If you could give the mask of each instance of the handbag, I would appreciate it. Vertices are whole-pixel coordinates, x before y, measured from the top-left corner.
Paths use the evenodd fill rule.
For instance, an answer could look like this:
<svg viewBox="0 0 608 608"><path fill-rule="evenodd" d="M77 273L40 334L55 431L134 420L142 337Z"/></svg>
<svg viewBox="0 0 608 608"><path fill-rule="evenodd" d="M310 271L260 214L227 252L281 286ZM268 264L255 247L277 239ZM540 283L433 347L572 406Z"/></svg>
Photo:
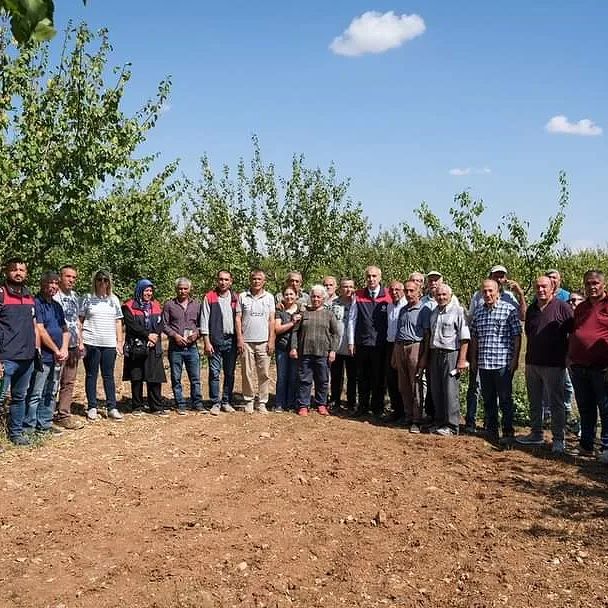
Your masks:
<svg viewBox="0 0 608 608"><path fill-rule="evenodd" d="M148 353L148 349L146 343L139 338L135 337L136 338L129 338L125 345L125 352L126 356L134 359L145 358Z"/></svg>

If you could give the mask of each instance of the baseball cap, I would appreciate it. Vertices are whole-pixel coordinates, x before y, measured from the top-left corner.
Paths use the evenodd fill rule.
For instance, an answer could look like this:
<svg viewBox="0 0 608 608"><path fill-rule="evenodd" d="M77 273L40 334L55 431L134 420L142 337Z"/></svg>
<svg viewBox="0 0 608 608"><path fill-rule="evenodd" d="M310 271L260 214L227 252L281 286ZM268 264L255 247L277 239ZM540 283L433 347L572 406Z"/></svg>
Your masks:
<svg viewBox="0 0 608 608"><path fill-rule="evenodd" d="M545 276L548 276L552 274L560 274L558 270L553 268L552 268L545 271Z"/></svg>
<svg viewBox="0 0 608 608"><path fill-rule="evenodd" d="M496 265L492 267L490 271L490 275L494 273L502 272L503 273L507 274L508 271L504 265Z"/></svg>
<svg viewBox="0 0 608 608"><path fill-rule="evenodd" d="M437 271L431 271L427 273L426 277L429 278L435 276L440 278L443 276L442 273L441 273Z"/></svg>

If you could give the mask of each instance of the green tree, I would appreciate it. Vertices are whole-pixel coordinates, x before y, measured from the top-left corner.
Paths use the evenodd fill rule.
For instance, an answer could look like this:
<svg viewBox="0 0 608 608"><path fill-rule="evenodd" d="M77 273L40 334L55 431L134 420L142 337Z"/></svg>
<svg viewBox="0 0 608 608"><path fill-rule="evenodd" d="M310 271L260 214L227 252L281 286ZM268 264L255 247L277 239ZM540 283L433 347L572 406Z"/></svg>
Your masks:
<svg viewBox="0 0 608 608"><path fill-rule="evenodd" d="M121 111L121 102L131 75L129 65L113 69L113 82L107 82L110 45L107 32L103 30L95 36L84 24L67 32L59 65L55 68L49 68L48 47L42 46L25 48L16 56L8 51L10 43L6 30L0 34L0 55L3 65L0 81L0 190L4 199L0 211L0 256L18 252L30 260L34 269L56 266L67 258L74 262L96 247L102 237L117 245L133 232L132 215L151 213L156 201L152 201L149 188L144 188L141 196L135 196L134 188L146 181L154 157L138 158L135 153L155 124L169 91L169 80L161 81L157 94L131 117ZM162 170L151 182L150 188L158 187L158 180L172 174ZM130 200L128 213L116 201ZM166 205L171 205L172 200L162 198Z"/></svg>

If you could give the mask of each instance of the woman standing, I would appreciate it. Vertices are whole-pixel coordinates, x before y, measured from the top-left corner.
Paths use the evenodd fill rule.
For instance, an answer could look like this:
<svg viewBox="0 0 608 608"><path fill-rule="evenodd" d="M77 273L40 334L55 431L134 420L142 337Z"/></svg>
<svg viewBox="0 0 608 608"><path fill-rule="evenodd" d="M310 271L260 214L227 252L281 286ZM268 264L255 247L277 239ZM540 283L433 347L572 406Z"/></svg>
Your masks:
<svg viewBox="0 0 608 608"><path fill-rule="evenodd" d="M114 367L117 354L122 354L123 335L122 330L122 320L123 316L119 300L112 292L111 274L104 270L99 270L93 276L92 291L82 299L79 315L81 322L81 328L79 348L85 350L84 362L86 375L85 380L85 388L88 408L87 417L89 421L94 421L98 418L96 389L99 370L101 370L107 406L108 417L120 421L123 417L116 407L116 392L114 376Z"/></svg>
<svg viewBox="0 0 608 608"><path fill-rule="evenodd" d="M122 307L126 332L123 380L130 380L132 392L132 414L137 415L143 414L143 383L147 382L147 397L150 414L164 416L168 415L162 407L161 386L166 380L162 357L161 333L162 329L162 309L160 303L154 299L154 285L147 279L142 279L137 282L133 298L126 301Z"/></svg>
<svg viewBox="0 0 608 608"><path fill-rule="evenodd" d="M325 288L321 285L314 285L310 293L310 305L302 313L302 318L297 330L293 332L290 353L290 357L298 360L298 394L297 401L298 415L307 416L311 398L311 390L314 380L314 402L320 415L328 415L327 405L329 382L329 366L335 359L335 352L339 344L340 336L340 329L339 324L332 310L325 309L324 304L327 294Z"/></svg>
<svg viewBox="0 0 608 608"><path fill-rule="evenodd" d="M298 360L290 358L289 353L291 346L292 331L301 318L295 290L291 287L286 287L283 291L282 307L276 310L275 315L275 350L277 374L275 406L274 411L278 412L295 409Z"/></svg>

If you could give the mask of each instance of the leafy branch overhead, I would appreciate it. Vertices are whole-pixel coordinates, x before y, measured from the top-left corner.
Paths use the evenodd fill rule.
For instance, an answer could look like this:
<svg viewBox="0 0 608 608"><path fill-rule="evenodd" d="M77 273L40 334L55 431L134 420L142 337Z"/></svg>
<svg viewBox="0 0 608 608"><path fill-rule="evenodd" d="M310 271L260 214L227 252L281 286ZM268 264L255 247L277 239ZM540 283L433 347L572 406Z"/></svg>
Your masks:
<svg viewBox="0 0 608 608"><path fill-rule="evenodd" d="M12 33L15 38L21 45L31 41L40 42L51 39L56 33L53 23L54 11L54 4L53 0L0 0L0 12L4 12L9 15ZM87 0L82 0L85 5Z"/></svg>

